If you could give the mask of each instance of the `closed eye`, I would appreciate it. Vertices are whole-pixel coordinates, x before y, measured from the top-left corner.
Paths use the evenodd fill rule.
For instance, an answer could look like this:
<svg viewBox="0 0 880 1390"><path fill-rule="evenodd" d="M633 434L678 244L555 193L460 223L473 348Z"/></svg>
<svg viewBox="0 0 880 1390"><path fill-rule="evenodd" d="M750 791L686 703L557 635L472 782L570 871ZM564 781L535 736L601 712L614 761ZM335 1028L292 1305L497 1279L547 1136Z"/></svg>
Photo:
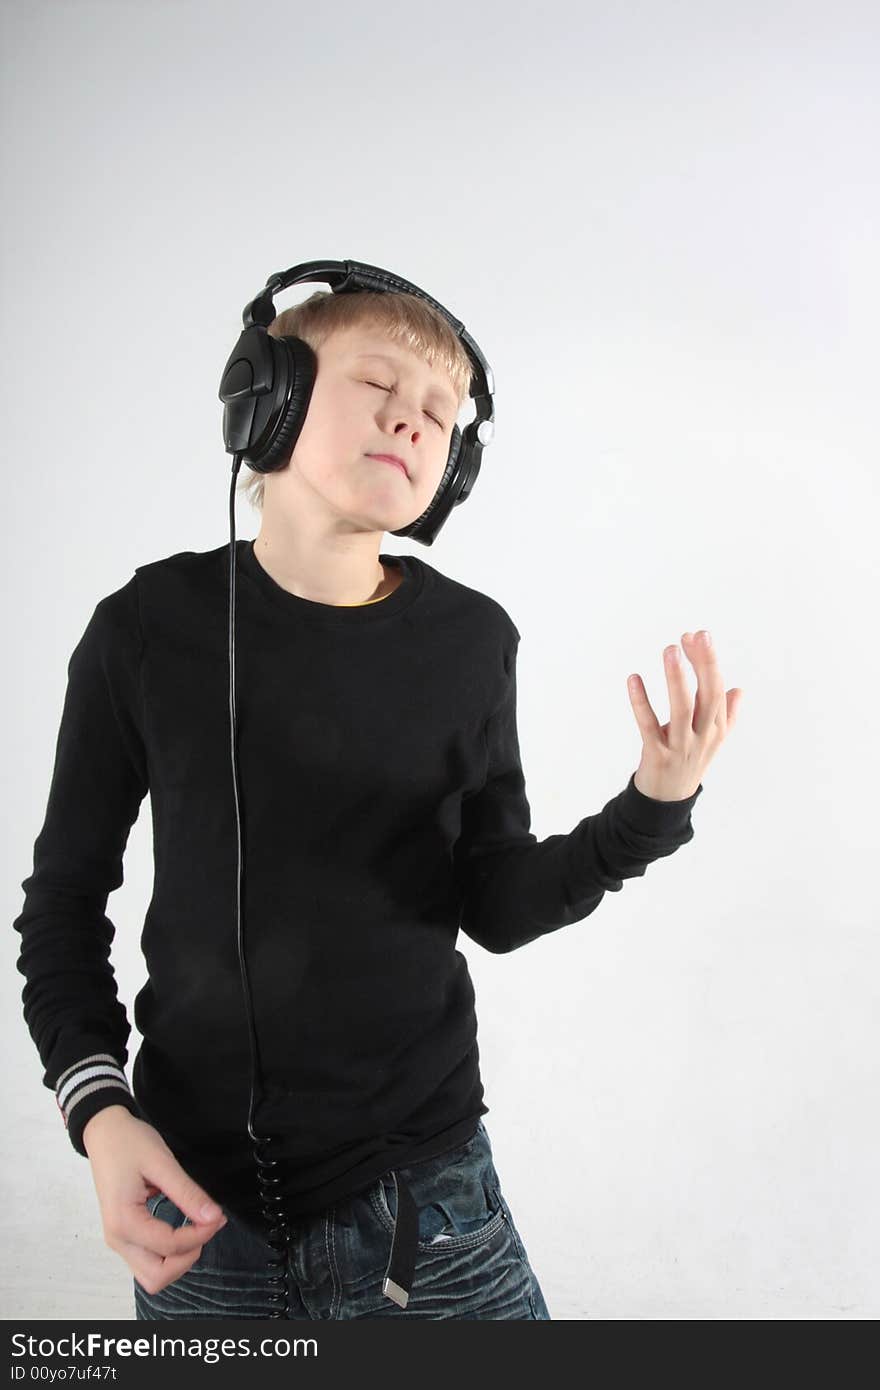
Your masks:
<svg viewBox="0 0 880 1390"><path fill-rule="evenodd" d="M384 386L383 384L371 381L367 381L365 384L378 387L380 389L390 392L393 388ZM443 422L429 412L425 412L441 429L445 429Z"/></svg>

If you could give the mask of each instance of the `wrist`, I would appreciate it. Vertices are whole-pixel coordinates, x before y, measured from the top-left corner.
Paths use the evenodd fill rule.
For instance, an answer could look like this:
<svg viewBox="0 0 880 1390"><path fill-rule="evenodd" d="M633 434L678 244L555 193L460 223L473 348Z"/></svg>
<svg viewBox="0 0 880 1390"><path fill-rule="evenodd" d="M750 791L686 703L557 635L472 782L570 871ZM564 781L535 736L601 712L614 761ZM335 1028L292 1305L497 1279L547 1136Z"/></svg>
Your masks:
<svg viewBox="0 0 880 1390"><path fill-rule="evenodd" d="M88 1145L107 1131L115 1130L122 1122L122 1116L127 1120L136 1118L126 1106L115 1103L104 1107L91 1116L84 1126L82 1133L82 1143L88 1154Z"/></svg>
<svg viewBox="0 0 880 1390"><path fill-rule="evenodd" d="M702 785L699 780L695 787L692 780L686 785L672 788L668 785L659 785L658 779L652 779L641 767L633 774L632 783L638 793L647 799L663 804L672 804L690 799Z"/></svg>

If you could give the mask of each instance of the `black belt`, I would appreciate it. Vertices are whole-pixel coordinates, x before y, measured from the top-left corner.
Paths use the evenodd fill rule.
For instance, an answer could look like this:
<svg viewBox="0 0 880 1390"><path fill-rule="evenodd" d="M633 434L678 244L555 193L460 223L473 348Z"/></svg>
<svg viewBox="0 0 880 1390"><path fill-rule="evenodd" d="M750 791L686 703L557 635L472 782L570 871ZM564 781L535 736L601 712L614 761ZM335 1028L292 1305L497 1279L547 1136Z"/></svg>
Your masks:
<svg viewBox="0 0 880 1390"><path fill-rule="evenodd" d="M418 1208L410 1190L403 1178L396 1172L392 1171L397 1197L391 1252L382 1287L383 1294L402 1308L406 1308L409 1298L414 1276L419 1228Z"/></svg>

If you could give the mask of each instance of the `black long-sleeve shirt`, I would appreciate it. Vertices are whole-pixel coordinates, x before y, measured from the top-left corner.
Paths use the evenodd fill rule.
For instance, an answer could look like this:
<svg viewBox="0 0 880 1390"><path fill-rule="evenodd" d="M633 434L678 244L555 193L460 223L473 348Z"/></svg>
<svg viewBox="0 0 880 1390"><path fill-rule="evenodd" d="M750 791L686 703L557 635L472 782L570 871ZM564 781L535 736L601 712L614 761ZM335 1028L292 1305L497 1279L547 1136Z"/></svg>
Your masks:
<svg viewBox="0 0 880 1390"><path fill-rule="evenodd" d="M243 846L243 933L263 1078L254 1117L256 1132L276 1134L288 1213L305 1216L355 1193L390 1169L444 1152L471 1137L484 1113L473 984L456 941L459 929L490 952L508 952L590 915L609 892L691 839L693 797L666 803L645 796L630 783L599 812L539 842L532 832L515 719L518 630L499 602L442 574L415 555L380 556L402 570L403 583L382 601L348 607L324 605L288 593L264 571L249 540L236 541L236 715ZM70 659L51 787L20 917L24 1016L77 1153L86 1121L108 1104L121 1104L157 1128L186 1170L219 1202L253 1225L259 1222L257 1171L248 1134L250 1047L236 939L237 835L231 765L228 675L228 544L207 552L184 552L138 567L129 581L99 602ZM149 790L156 876L141 939L149 979L135 999L134 1018L142 1037L130 1090L125 1074L130 1028L108 956L115 929L106 912L108 894L122 883L126 839Z"/></svg>

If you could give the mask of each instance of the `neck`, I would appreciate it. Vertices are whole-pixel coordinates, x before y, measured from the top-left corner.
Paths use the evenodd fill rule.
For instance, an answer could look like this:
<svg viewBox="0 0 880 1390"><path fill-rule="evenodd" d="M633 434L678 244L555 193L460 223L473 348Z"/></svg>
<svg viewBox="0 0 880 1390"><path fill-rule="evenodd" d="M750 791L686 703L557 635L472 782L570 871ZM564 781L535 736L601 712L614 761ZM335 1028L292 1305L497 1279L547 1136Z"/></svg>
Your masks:
<svg viewBox="0 0 880 1390"><path fill-rule="evenodd" d="M277 584L292 594L312 601L330 605L354 605L385 596L398 586L399 576L383 566L375 552L368 552L361 547L353 547L344 540L335 546L301 544L288 539L282 544L269 528L263 526L254 541L254 554L263 568Z"/></svg>

